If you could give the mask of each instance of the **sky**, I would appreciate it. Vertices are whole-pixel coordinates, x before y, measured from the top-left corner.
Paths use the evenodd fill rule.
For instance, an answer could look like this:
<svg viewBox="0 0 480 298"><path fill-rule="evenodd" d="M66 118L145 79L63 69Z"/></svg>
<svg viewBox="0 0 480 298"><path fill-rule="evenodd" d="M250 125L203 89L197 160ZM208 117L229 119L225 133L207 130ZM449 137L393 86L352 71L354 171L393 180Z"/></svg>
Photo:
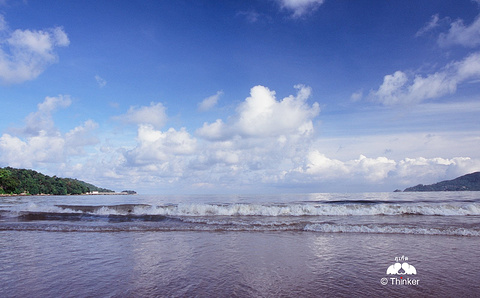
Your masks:
<svg viewBox="0 0 480 298"><path fill-rule="evenodd" d="M145 194L297 193L316 192L368 192L391 191L419 184L430 184L480 170L480 1L460 0L349 1L345 0L121 1L0 0L0 167L28 168L50 175L75 178L117 191L132 189Z"/></svg>

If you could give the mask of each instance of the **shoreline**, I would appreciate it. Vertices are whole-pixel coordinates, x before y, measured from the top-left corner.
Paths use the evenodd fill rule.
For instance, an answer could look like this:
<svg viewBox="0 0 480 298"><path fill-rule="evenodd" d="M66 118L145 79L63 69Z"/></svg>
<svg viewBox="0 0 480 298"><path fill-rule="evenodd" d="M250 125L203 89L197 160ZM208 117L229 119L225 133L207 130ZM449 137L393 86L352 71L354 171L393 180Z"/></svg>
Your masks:
<svg viewBox="0 0 480 298"><path fill-rule="evenodd" d="M0 194L0 197L10 197L29 196L74 196L93 195L136 195L125 192L90 192L92 193L74 194L59 195L51 194L30 194L26 193L16 194Z"/></svg>

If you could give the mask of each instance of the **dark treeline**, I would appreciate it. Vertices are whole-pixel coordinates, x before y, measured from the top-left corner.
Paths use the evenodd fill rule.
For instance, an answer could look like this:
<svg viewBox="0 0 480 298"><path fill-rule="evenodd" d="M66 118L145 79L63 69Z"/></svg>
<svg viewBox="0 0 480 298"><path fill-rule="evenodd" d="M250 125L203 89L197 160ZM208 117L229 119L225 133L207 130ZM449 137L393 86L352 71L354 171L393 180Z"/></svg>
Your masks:
<svg viewBox="0 0 480 298"><path fill-rule="evenodd" d="M0 168L0 194L19 194L24 193L33 195L42 194L61 195L82 194L94 191L105 192L114 192L111 190L100 188L93 185L76 179L64 178L60 178L55 176L51 177L37 172L33 170L23 169L19 169L8 167Z"/></svg>

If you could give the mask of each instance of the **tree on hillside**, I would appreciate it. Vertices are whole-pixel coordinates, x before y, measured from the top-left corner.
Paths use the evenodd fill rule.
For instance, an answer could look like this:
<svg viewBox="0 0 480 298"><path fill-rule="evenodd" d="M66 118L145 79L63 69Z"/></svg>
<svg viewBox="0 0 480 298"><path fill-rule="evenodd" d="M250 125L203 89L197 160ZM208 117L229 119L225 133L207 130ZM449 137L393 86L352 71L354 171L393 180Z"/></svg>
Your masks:
<svg viewBox="0 0 480 298"><path fill-rule="evenodd" d="M10 171L5 169L0 169L0 193L5 193L9 194L10 193L14 193L16 189L19 185L20 183L16 177L14 177Z"/></svg>
<svg viewBox="0 0 480 298"><path fill-rule="evenodd" d="M64 178L60 178L56 176L51 177L37 172L33 170L23 169L17 169L9 167L4 168L0 168L0 194L13 194L28 193L33 195L42 194L62 195L73 194L84 194L92 191L113 192L113 191L107 189L99 188L93 185L76 179Z"/></svg>

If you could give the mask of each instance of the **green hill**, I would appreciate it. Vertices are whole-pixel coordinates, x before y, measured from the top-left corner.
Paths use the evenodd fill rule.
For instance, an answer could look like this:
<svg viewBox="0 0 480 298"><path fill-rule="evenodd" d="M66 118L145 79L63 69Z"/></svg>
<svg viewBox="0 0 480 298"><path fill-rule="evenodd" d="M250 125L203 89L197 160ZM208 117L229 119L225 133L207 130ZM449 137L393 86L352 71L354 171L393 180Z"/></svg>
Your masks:
<svg viewBox="0 0 480 298"><path fill-rule="evenodd" d="M33 195L42 194L61 195L78 194L82 194L94 191L103 192L114 192L111 190L97 187L93 185L76 179L64 178L60 178L55 176L51 177L32 170L24 169L19 169L8 167L0 168L0 194L18 194L25 193Z"/></svg>
<svg viewBox="0 0 480 298"><path fill-rule="evenodd" d="M408 192L414 192L437 191L480 191L480 172L475 172L470 174L469 174L456 178L452 180L448 180L429 185L420 184L416 186L407 188L403 191Z"/></svg>

